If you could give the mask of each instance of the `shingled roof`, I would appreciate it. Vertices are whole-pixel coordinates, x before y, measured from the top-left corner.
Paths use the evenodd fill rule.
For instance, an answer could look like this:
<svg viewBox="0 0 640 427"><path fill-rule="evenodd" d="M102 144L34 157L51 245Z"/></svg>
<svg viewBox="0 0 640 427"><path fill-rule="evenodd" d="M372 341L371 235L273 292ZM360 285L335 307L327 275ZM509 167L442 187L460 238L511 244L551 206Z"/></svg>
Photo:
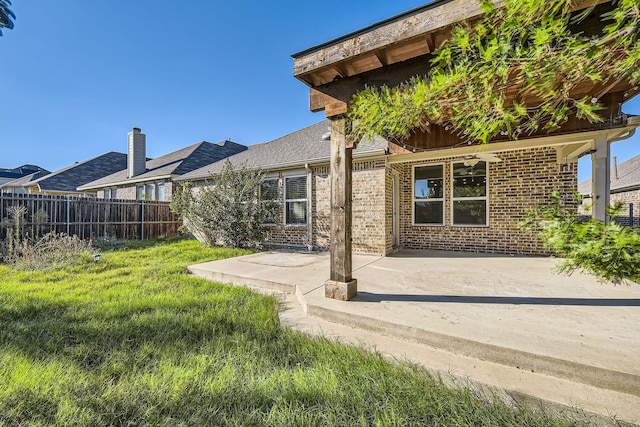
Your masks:
<svg viewBox="0 0 640 427"><path fill-rule="evenodd" d="M26 164L12 169L0 168L0 178L6 178L15 179L19 178L36 173L51 173L43 168L39 166Z"/></svg>
<svg viewBox="0 0 640 427"><path fill-rule="evenodd" d="M611 172L611 193L618 193L633 190L640 189L640 154L622 163L618 164L617 169L617 177L614 168ZM591 178L582 182L578 186L578 192L583 195L591 195Z"/></svg>
<svg viewBox="0 0 640 427"><path fill-rule="evenodd" d="M12 180L0 186L0 188L20 188L28 186L29 184L38 179L49 174L50 172L46 170L42 169L37 172L34 172L23 177Z"/></svg>
<svg viewBox="0 0 640 427"><path fill-rule="evenodd" d="M38 185L41 191L65 192L69 193L78 192L77 188L81 185L112 173L126 166L127 158L126 153L110 152L82 162L78 162L65 168L53 172L30 182L28 186Z"/></svg>
<svg viewBox="0 0 640 427"><path fill-rule="evenodd" d="M329 133L330 122L327 120L318 123L265 143L249 146L247 150L221 161L213 163L183 175L175 180L180 181L194 181L206 179L212 175L222 171L227 159L234 165L265 170L275 170L298 166L302 167L307 163L314 163L329 162L330 154L330 141L322 136ZM362 155L376 153L383 153L387 146L387 141L381 138L377 138L372 141L360 143L354 151L355 158Z"/></svg>
<svg viewBox="0 0 640 427"><path fill-rule="evenodd" d="M122 169L115 173L80 186L79 190L95 189L118 185L130 185L135 183L159 179L174 178L233 155L247 149L248 147L228 140L217 143L203 141L151 160L146 161L146 172L129 178L126 163Z"/></svg>

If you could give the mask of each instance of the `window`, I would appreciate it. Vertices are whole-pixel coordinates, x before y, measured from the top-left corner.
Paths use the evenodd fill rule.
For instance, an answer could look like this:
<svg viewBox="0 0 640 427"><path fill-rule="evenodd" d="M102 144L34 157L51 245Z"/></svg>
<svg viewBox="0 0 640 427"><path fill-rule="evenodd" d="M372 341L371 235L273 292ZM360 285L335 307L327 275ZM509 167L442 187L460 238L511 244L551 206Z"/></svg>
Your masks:
<svg viewBox="0 0 640 427"><path fill-rule="evenodd" d="M104 192L104 199L108 200L112 198L111 193L111 189L105 189Z"/></svg>
<svg viewBox="0 0 640 427"><path fill-rule="evenodd" d="M111 199L117 199L117 188L112 188L111 191L111 196L110 194Z"/></svg>
<svg viewBox="0 0 640 427"><path fill-rule="evenodd" d="M296 177L289 177L285 178L285 224L290 225L307 225L307 176L298 176Z"/></svg>
<svg viewBox="0 0 640 427"><path fill-rule="evenodd" d="M444 165L440 164L439 165L419 166L414 167L413 182L414 180L414 224L419 225L444 225Z"/></svg>
<svg viewBox="0 0 640 427"><path fill-rule="evenodd" d="M136 188L136 199L139 200L144 200L145 196L145 186L143 185L138 185Z"/></svg>
<svg viewBox="0 0 640 427"><path fill-rule="evenodd" d="M165 201L165 184L163 183L158 183L157 186L157 200L160 201Z"/></svg>
<svg viewBox="0 0 640 427"><path fill-rule="evenodd" d="M488 226L488 220L487 175L487 163L481 161L471 165L465 166L464 163L453 163L452 197L452 224L460 226Z"/></svg>
<svg viewBox="0 0 640 427"><path fill-rule="evenodd" d="M280 220L280 210L279 179L275 178L276 179L266 179L261 182L260 191L260 198L263 208L267 210L265 224L273 225L278 223Z"/></svg>
<svg viewBox="0 0 640 427"><path fill-rule="evenodd" d="M146 184L145 199L146 200L152 200L150 201L156 200L155 188L155 184Z"/></svg>

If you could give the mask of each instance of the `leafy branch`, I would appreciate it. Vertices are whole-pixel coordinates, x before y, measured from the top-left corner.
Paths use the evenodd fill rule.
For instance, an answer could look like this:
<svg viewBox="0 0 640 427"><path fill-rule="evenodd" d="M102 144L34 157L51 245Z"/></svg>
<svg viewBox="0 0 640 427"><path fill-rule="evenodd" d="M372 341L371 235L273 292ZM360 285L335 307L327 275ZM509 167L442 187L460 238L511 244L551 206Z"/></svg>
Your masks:
<svg viewBox="0 0 640 427"><path fill-rule="evenodd" d="M501 134L516 139L522 134L531 134L541 129L551 131L558 129L573 114L590 122L599 122L603 120L599 113L603 108L598 97L624 80L632 86L640 84L640 45L638 41L640 6L636 0L616 0L613 9L598 18L605 24L600 34L588 36L578 30L578 24L593 14L594 7L572 14L573 0L505 0L502 7L496 7L491 0L482 0L483 17L475 23L464 22L453 26L450 39L434 52L430 66L425 65L425 75L415 77L396 87L369 87L353 96L348 115L352 122L350 137L356 140L380 135L398 140L407 139L416 128L426 130L435 123L466 139L486 142ZM584 91L584 87L604 88L594 95Z"/></svg>

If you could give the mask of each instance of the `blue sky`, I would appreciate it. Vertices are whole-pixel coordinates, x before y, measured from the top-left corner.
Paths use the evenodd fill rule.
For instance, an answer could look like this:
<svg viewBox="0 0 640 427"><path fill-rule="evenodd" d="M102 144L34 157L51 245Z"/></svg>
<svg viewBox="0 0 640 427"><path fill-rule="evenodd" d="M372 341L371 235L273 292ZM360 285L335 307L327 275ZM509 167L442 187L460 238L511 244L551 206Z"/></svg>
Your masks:
<svg viewBox="0 0 640 427"><path fill-rule="evenodd" d="M365 0L310 2L283 0L277 2L194 0L182 2L163 0L115 0L107 2L80 0L13 0L13 10L17 16L14 29L5 31L0 40L0 78L3 87L0 102L0 167L15 167L29 162L53 170L111 151L126 151L126 134L135 126L147 133L147 155L154 157L203 140L215 142L228 138L247 145L271 140L322 120L323 113L314 114L308 111L308 88L292 77L292 54L423 4L424 0ZM611 149L621 162L640 153L640 134L631 140L613 144ZM634 99L625 106L625 112L640 114L640 99ZM581 164L581 180L590 174L584 160Z"/></svg>

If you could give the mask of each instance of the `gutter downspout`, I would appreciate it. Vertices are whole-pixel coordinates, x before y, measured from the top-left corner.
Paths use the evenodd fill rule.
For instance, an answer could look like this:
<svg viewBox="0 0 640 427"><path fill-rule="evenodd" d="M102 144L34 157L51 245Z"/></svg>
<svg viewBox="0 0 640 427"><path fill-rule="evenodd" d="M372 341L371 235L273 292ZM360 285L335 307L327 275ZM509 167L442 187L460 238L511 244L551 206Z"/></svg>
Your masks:
<svg viewBox="0 0 640 427"><path fill-rule="evenodd" d="M313 252L313 231L312 208L311 204L315 201L312 196L313 185L312 181L313 177L312 169L309 164L310 163L305 163L305 169L307 172L307 196L308 200L307 209L307 248L308 252Z"/></svg>

